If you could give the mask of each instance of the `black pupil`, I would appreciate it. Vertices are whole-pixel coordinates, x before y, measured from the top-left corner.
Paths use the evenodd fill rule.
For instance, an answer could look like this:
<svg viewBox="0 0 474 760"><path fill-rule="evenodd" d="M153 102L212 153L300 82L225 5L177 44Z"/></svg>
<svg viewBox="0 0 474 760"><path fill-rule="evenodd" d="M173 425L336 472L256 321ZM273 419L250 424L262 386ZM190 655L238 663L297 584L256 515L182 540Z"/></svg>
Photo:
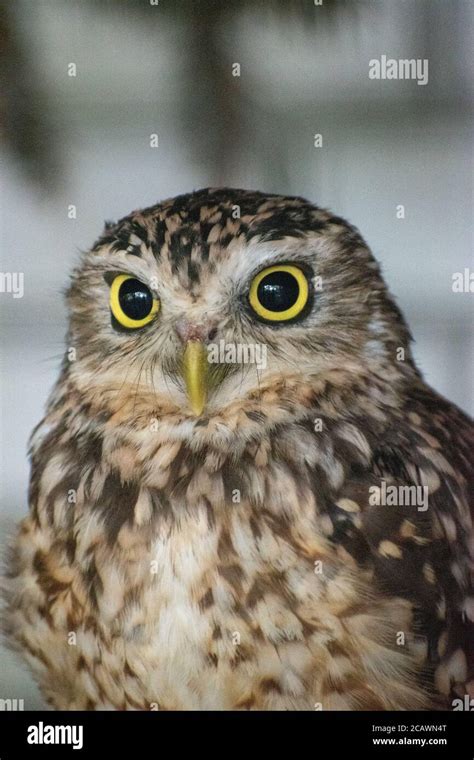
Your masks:
<svg viewBox="0 0 474 760"><path fill-rule="evenodd" d="M143 319L149 315L153 305L153 298L151 293L147 286L135 279L129 279L124 281L120 287L119 294L119 302L122 309L126 316L134 320L139 320Z"/></svg>
<svg viewBox="0 0 474 760"><path fill-rule="evenodd" d="M258 285L257 294L258 299L261 305L269 311L280 312L285 311L290 308L296 303L299 293L299 285L296 279L292 274L282 271L279 271L270 273L264 277Z"/></svg>

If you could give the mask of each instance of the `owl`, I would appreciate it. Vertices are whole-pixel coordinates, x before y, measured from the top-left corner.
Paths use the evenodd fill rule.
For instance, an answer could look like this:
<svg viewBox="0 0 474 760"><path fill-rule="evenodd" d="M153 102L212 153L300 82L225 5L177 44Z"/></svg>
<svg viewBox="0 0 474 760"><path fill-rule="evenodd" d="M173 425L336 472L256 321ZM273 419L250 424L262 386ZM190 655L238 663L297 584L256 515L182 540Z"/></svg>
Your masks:
<svg viewBox="0 0 474 760"><path fill-rule="evenodd" d="M381 276L379 267L358 231L341 218L300 198L223 188L202 190L170 199L110 224L73 273L67 296L69 323L64 361L44 417L31 436L30 510L13 540L4 580L4 627L10 643L25 656L48 703L60 710L362 710L453 709L454 701L474 697L473 427L467 416L426 385L412 358L410 333Z"/></svg>

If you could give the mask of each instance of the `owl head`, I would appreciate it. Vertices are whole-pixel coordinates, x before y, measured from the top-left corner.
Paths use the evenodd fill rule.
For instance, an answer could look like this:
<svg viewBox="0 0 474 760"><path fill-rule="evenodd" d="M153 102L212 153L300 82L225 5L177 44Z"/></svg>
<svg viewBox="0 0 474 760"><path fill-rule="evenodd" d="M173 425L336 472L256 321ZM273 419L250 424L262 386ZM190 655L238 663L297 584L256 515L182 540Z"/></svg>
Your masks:
<svg viewBox="0 0 474 760"><path fill-rule="evenodd" d="M64 370L70 383L90 396L96 407L128 408L178 416L182 420L208 419L233 405L256 404L264 391L276 404L289 403L288 390L312 386L329 372L376 374L394 386L415 371L410 354L408 330L384 283L377 264L357 230L342 219L302 199L233 189L207 189L170 199L110 224L73 274L68 299L70 314L69 347L74 348L74 361L67 361Z"/></svg>

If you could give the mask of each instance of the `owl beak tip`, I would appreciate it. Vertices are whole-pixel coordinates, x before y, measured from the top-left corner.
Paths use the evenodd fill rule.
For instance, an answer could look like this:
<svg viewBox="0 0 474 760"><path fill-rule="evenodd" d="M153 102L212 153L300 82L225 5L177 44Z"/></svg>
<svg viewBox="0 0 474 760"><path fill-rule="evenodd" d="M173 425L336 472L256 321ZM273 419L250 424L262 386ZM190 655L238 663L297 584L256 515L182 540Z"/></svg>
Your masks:
<svg viewBox="0 0 474 760"><path fill-rule="evenodd" d="M196 417L200 417L204 410L205 406L204 402L200 404L191 404L191 410Z"/></svg>

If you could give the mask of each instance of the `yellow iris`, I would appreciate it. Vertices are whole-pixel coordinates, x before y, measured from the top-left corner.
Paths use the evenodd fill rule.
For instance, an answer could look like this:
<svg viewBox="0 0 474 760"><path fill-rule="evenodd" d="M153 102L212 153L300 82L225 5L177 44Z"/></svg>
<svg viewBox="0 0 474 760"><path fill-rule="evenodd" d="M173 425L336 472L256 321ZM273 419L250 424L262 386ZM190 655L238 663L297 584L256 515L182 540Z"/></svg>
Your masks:
<svg viewBox="0 0 474 760"><path fill-rule="evenodd" d="M276 265L267 268L258 273L252 281L249 293L249 301L251 306L255 313L263 319L270 321L287 321L293 319L299 315L307 304L309 296L309 286L307 278L303 271L298 266L287 264L289 265ZM281 310L274 310L264 305L261 301L260 285L265 286L264 280L271 274L285 273L293 278L295 282L291 283L291 279L285 278L286 282L292 285L292 294L294 294L294 302L289 305L288 308Z"/></svg>
<svg viewBox="0 0 474 760"><path fill-rule="evenodd" d="M152 297L151 293L147 287L142 283L140 283L141 292L149 295L149 298L142 298L140 304L142 315L139 319L131 316L124 311L124 305L126 309L126 301L122 287L127 281L137 279L130 275L122 274L114 278L110 288L110 293L109 302L112 313L116 320L124 327L130 329L134 329L142 327L149 323L154 318L158 311L160 306L159 300Z"/></svg>

